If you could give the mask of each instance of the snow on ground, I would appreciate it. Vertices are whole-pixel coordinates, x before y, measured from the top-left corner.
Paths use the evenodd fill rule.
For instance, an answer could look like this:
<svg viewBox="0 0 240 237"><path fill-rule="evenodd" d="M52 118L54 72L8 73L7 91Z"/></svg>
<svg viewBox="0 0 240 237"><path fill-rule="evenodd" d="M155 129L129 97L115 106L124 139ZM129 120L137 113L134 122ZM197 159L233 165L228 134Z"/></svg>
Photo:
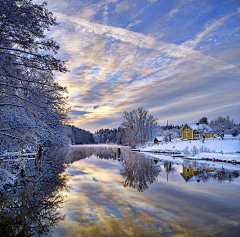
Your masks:
<svg viewBox="0 0 240 237"><path fill-rule="evenodd" d="M199 149L200 149L202 145L204 149L205 147L211 151L209 152L226 153L231 154L235 154L237 151L240 152L240 140L229 140L209 139L205 139L204 143L200 140L191 140L183 141L179 140L165 143L162 143L158 145L148 146L141 148L141 151L165 151L167 150L184 152L183 151L188 145L188 149L190 150L195 146Z"/></svg>
<svg viewBox="0 0 240 237"><path fill-rule="evenodd" d="M147 153L148 157L150 157L153 159L158 159L158 164L163 164L164 161L172 162L172 164L183 164L187 162L188 165L190 165L197 160L197 164L202 164L206 165L206 163L208 167L210 167L218 169L222 168L224 166L225 169L231 170L235 170L240 171L240 166L231 163L227 163L217 162L211 161L201 160L202 157L189 157L193 160L187 160L177 157L171 157L169 154L168 156L157 153ZM229 157L233 158L233 160L236 160L236 157L234 158L230 155L230 157L228 155L228 159ZM211 153L206 153L202 156L208 155ZM179 172L182 172L182 168L180 168ZM240 160L240 155L239 158ZM216 153L215 154L216 156Z"/></svg>
<svg viewBox="0 0 240 237"><path fill-rule="evenodd" d="M240 139L227 139L223 140L215 139L205 139L204 143L200 140L188 140L184 141L180 140L176 140L171 142L164 142L157 145L155 144L140 148L141 152L178 152L184 154L185 158L194 159L207 159L227 161L240 161ZM196 155L192 153L194 145L197 150ZM188 147L189 154L184 153L185 147Z"/></svg>
<svg viewBox="0 0 240 237"><path fill-rule="evenodd" d="M240 161L240 154L226 154L222 153L224 154L218 153L201 153L197 154L194 158L196 159L201 158L201 159L203 158L214 159L214 158L219 160L234 161Z"/></svg>
<svg viewBox="0 0 240 237"><path fill-rule="evenodd" d="M150 157L154 159L158 159L160 161L167 161L179 164L182 164L184 162L182 158L176 157L177 158L170 156L172 155L165 155L157 153L147 153L148 157Z"/></svg>

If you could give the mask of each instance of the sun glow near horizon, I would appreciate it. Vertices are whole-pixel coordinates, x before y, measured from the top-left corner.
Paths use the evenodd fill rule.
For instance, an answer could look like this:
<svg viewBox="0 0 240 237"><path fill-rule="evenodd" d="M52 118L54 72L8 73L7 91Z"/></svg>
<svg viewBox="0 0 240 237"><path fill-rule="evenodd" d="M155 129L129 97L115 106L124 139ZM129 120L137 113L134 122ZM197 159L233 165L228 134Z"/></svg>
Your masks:
<svg viewBox="0 0 240 237"><path fill-rule="evenodd" d="M68 87L69 95L69 104L73 107L70 115L76 126L92 130L102 127L115 127L119 126L124 112L141 107L148 109L161 122L168 120L175 121L180 124L186 121L196 120L203 116L213 119L219 115L225 116L230 115L236 122L240 122L239 95L240 82L239 41L240 29L239 25L240 5L239 1L220 1L212 3L208 1L196 1L192 2L172 1L120 1L116 0L90 1L73 2L69 0L48 0L48 6L61 24L51 31L51 36L59 40L61 47L59 56L67 61L66 65L71 72L63 75L58 74L57 78L60 83Z"/></svg>

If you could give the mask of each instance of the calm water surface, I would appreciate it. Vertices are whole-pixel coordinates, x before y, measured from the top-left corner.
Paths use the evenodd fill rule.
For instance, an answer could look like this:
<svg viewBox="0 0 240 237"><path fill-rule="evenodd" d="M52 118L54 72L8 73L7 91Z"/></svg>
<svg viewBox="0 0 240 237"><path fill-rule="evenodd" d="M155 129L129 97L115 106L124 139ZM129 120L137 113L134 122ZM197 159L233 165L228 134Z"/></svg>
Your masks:
<svg viewBox="0 0 240 237"><path fill-rule="evenodd" d="M95 147L75 146L74 150L70 157L71 163L65 172L70 175L68 182L69 190L61 193L67 197L61 208L62 215L66 215L64 220L60 221L52 231L52 236L240 236L240 184L239 176L240 166L223 163L213 163L186 161L168 156L161 156L131 152L125 148L121 150L121 154L117 152L117 147Z"/></svg>

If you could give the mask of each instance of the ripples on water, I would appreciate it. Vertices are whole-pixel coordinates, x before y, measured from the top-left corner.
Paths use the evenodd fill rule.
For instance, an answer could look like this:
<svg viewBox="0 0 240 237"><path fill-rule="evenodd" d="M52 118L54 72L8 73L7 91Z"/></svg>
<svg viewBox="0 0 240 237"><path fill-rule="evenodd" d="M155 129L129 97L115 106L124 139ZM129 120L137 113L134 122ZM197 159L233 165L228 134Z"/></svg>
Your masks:
<svg viewBox="0 0 240 237"><path fill-rule="evenodd" d="M184 161L180 159L174 159L170 156L154 155L132 152L127 148L121 148L121 153L116 146L75 146L71 153L67 155L57 152L49 152L40 167L30 169L24 178L12 187L7 188L1 196L1 236L36 236L49 234L55 236L172 236L176 235L189 236L239 236L240 230L240 195L239 176L240 166L222 163L195 161ZM64 174L63 155L67 158L68 167ZM51 157L59 156L58 162L51 163Z"/></svg>

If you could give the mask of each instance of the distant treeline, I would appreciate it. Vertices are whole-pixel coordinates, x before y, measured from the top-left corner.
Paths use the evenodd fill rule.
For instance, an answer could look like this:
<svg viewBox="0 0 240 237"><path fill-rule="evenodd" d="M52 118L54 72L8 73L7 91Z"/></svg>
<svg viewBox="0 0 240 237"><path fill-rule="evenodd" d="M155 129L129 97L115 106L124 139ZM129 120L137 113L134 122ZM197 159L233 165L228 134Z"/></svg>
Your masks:
<svg viewBox="0 0 240 237"><path fill-rule="evenodd" d="M179 125L175 125L169 124L171 125L167 125L163 126L165 125L158 126L164 130L176 129L180 129L179 130L183 127L183 124Z"/></svg>
<svg viewBox="0 0 240 237"><path fill-rule="evenodd" d="M107 143L120 144L124 144L124 132L122 128L120 126L118 129L114 128L115 129L103 129L97 130L94 135L94 141L96 144L100 143Z"/></svg>
<svg viewBox="0 0 240 237"><path fill-rule="evenodd" d="M70 139L71 140L71 144L93 144L94 142L94 138L92 133L88 131L78 128L74 126L66 125L67 129L67 135Z"/></svg>
<svg viewBox="0 0 240 237"><path fill-rule="evenodd" d="M119 128L107 129L103 129L97 130L93 135L91 132L72 126L67 126L68 136L71 140L71 144L107 144L105 143L117 144L135 146L139 144L143 144L149 141L153 141L156 136L163 136L166 142L174 138L181 138L181 129L184 125L160 125L156 123L151 125L146 126L147 122L140 115L143 111L147 116L147 111L141 108L134 112L137 113L131 117L127 117L129 123L133 121L134 126L126 127L126 118L125 123L123 122ZM234 124L234 120L233 122L228 115L226 118L219 116L218 118L213 120L209 122L207 118L203 117L197 121L199 123L203 123L207 124L211 126L213 130L215 135L223 137L225 133L226 134L231 134L234 136L238 135L240 131L240 127L238 124Z"/></svg>

